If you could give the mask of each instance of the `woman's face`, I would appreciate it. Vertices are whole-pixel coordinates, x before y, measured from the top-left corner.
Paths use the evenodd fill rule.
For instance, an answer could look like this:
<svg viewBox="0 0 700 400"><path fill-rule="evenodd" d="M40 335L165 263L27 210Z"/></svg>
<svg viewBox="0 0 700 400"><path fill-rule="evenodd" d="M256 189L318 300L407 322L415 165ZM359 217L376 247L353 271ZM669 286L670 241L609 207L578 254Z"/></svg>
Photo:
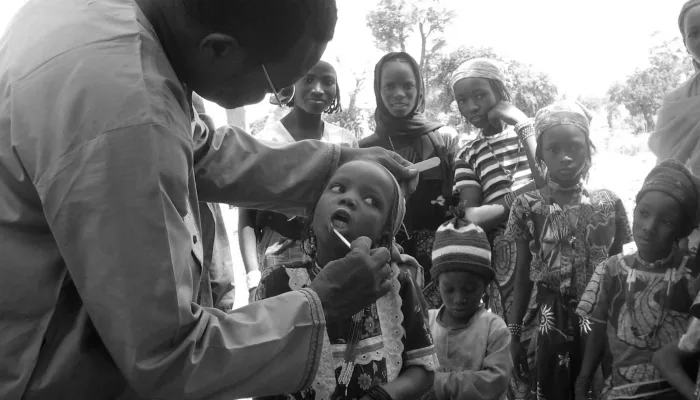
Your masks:
<svg viewBox="0 0 700 400"><path fill-rule="evenodd" d="M455 83L454 88L455 99L461 115L471 124L478 129L485 129L489 124L488 113L499 101L488 80L483 78L464 78Z"/></svg>
<svg viewBox="0 0 700 400"><path fill-rule="evenodd" d="M398 60L392 60L384 64L381 71L380 81L381 83L380 96L385 106L391 115L397 118L403 118L409 115L416 106L418 95L418 83L416 77L409 63Z"/></svg>
<svg viewBox="0 0 700 400"><path fill-rule="evenodd" d="M684 41L688 51L696 62L700 62L700 7L696 6L688 10L684 18Z"/></svg>
<svg viewBox="0 0 700 400"><path fill-rule="evenodd" d="M581 176L586 166L590 150L586 138L585 133L578 127L571 125L560 125L547 129L542 133L541 140L542 152L541 150L542 159L546 165L551 179L555 182L565 187L572 186L579 182Z"/></svg>
<svg viewBox="0 0 700 400"><path fill-rule="evenodd" d="M680 228L684 222L680 204L674 198L660 191L649 191L641 198L634 211L632 231L634 239L641 253L658 255L658 258L664 257L680 234Z"/></svg>
<svg viewBox="0 0 700 400"><path fill-rule="evenodd" d="M331 104L337 93L337 77L336 72L332 66L326 62L320 61L301 79L295 85L294 106L299 108L310 114L322 114Z"/></svg>
<svg viewBox="0 0 700 400"><path fill-rule="evenodd" d="M369 237L375 245L385 236L389 234L387 227L387 222L393 206L395 187L393 179L384 168L374 163L362 161L354 161L342 165L331 178L329 183L319 199L313 216L312 229L319 243L319 247L334 249L343 244L331 233L334 228L351 242L361 236Z"/></svg>

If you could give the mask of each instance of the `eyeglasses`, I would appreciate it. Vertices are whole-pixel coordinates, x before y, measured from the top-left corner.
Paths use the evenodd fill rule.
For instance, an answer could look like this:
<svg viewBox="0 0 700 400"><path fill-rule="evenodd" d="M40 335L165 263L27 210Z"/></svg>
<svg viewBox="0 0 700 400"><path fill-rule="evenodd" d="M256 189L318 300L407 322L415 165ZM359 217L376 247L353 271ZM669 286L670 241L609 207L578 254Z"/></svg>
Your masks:
<svg viewBox="0 0 700 400"><path fill-rule="evenodd" d="M277 105L280 107L283 107L282 103L274 86L264 65L265 64L261 64L262 69L269 85L277 101Z"/></svg>

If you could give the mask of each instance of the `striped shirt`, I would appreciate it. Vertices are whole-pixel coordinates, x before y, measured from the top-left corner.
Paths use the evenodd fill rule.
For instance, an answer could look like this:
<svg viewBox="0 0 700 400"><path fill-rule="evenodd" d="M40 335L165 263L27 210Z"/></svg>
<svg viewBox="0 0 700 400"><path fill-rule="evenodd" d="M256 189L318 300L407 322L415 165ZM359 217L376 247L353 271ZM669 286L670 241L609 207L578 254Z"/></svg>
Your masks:
<svg viewBox="0 0 700 400"><path fill-rule="evenodd" d="M524 145L520 146L518 137L513 127L508 127L505 131L498 135L487 138L480 134L473 140L468 142L457 158L455 166L454 192L459 193L461 189L472 187L482 189L482 204L490 204L498 200L510 191L519 189L529 183L533 178L529 167ZM514 171L514 183L511 183L503 169L510 172Z"/></svg>

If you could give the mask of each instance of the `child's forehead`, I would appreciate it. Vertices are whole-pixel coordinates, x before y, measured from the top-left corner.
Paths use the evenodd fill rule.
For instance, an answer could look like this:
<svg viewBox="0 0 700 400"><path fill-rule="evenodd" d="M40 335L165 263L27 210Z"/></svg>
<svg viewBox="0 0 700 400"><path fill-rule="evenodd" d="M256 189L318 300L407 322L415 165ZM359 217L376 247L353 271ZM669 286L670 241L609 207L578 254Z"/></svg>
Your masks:
<svg viewBox="0 0 700 400"><path fill-rule="evenodd" d="M454 286L462 286L466 285L469 286L474 285L483 280L484 278L480 275L470 271L464 270L462 271L447 271L440 274L439 279L442 283L448 283Z"/></svg>
<svg viewBox="0 0 700 400"><path fill-rule="evenodd" d="M336 172L331 181L341 181L345 183L371 189L375 191L380 191L385 194L387 198L391 198L394 192L394 188L397 184L390 172L380 165L372 162L360 161L355 161L342 165Z"/></svg>

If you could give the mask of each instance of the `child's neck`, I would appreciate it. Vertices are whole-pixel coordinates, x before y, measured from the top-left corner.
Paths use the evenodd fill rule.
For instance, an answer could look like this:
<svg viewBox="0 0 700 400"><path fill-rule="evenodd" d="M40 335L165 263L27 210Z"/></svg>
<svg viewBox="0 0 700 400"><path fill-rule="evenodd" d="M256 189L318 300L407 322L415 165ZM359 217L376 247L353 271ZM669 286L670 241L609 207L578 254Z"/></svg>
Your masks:
<svg viewBox="0 0 700 400"><path fill-rule="evenodd" d="M557 190L551 186L557 185L561 188L565 189L573 187L580 183L580 178L579 178L570 182L557 182L550 179L553 185L548 186L546 189L549 195L556 204L563 205L569 205L574 204L580 201L581 196L581 192L577 190L571 191L561 190Z"/></svg>
<svg viewBox="0 0 700 400"><path fill-rule="evenodd" d="M310 114L298 107L296 107L288 114L282 118L281 122L295 140L296 141L311 139L320 140L323 136L324 123L321 118L321 115L315 114Z"/></svg>
<svg viewBox="0 0 700 400"><path fill-rule="evenodd" d="M333 261L337 260L345 256L345 254L337 254L334 250L328 249L324 246L318 246L315 256L315 260L319 267L323 268L329 263Z"/></svg>
<svg viewBox="0 0 700 400"><path fill-rule="evenodd" d="M673 245L668 246L659 246L659 248L638 248L638 257L645 263L654 263L668 258L671 253L673 249Z"/></svg>

